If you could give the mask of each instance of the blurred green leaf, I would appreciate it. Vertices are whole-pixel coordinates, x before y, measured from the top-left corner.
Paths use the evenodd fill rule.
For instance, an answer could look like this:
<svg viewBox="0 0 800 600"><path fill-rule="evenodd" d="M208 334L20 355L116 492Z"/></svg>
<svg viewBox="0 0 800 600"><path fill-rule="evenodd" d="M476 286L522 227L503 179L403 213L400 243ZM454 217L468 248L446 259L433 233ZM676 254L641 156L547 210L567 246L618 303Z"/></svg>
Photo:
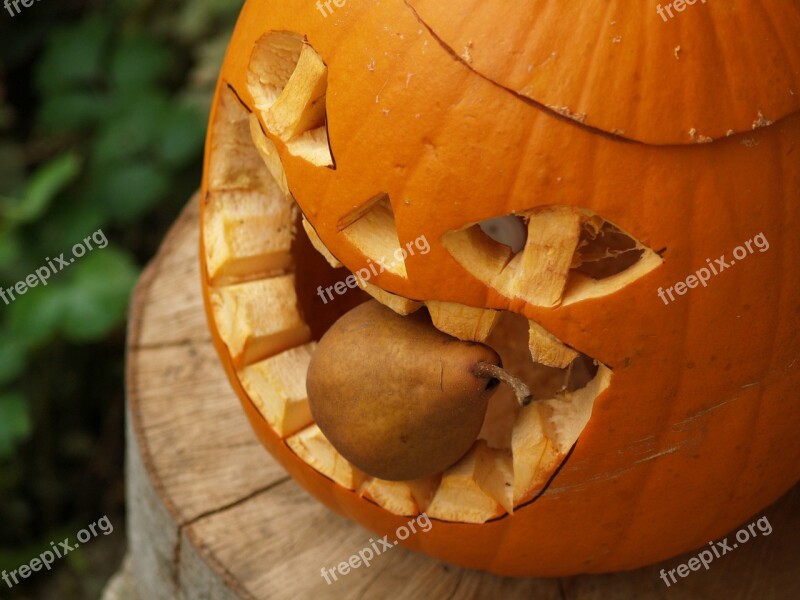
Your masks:
<svg viewBox="0 0 800 600"><path fill-rule="evenodd" d="M0 233L0 273L4 272L8 266L19 260L22 251L20 239L16 232L9 231Z"/></svg>
<svg viewBox="0 0 800 600"><path fill-rule="evenodd" d="M175 13L175 17L170 23L175 35L180 39L190 41L198 39L207 34L209 29L222 20L229 20L234 19L243 4L242 0L196 0L192 2L182 3Z"/></svg>
<svg viewBox="0 0 800 600"><path fill-rule="evenodd" d="M129 297L138 276L138 270L131 256L123 251L110 246L105 249L94 251L75 263L73 269L62 327L67 338L74 342L86 342L101 338L122 321L126 313Z"/></svg>
<svg viewBox="0 0 800 600"><path fill-rule="evenodd" d="M83 257L75 260L68 268L51 276L46 287L38 285L12 303L9 308L9 332L20 345L31 347L38 346L62 332L70 341L83 343L101 338L123 321L129 296L138 275L138 269L130 256L122 250L108 247L104 249L97 248Z"/></svg>
<svg viewBox="0 0 800 600"><path fill-rule="evenodd" d="M108 100L104 95L98 92L89 90L60 90L45 96L37 116L37 124L40 131L59 134L84 131L107 117L110 108Z"/></svg>
<svg viewBox="0 0 800 600"><path fill-rule="evenodd" d="M95 164L108 165L108 168L116 168L111 163L123 161L136 157L157 146L163 121L170 111L170 99L160 92L145 91L120 100L115 107L117 113L98 134L92 145L92 159Z"/></svg>
<svg viewBox="0 0 800 600"><path fill-rule="evenodd" d="M89 564L87 558L85 550L79 547L74 549L65 557L71 569L79 575L77 576L85 577L89 568Z"/></svg>
<svg viewBox="0 0 800 600"><path fill-rule="evenodd" d="M78 241L82 240L88 235L105 225L108 221L106 214L84 198L76 198L66 194L62 201L52 208L46 220L37 224L37 233L41 237L37 246L41 249L40 254L35 260L42 264L47 255L57 254L63 251L67 251Z"/></svg>
<svg viewBox="0 0 800 600"><path fill-rule="evenodd" d="M99 80L103 72L103 65L107 42L110 36L111 23L96 17L90 17L81 23L66 25L51 35L45 53L37 67L36 78L39 89L45 92L83 85L90 84Z"/></svg>
<svg viewBox="0 0 800 600"><path fill-rule="evenodd" d="M25 349L18 339L13 338L0 329L0 386L6 385L16 378L23 372L26 365L25 358Z"/></svg>
<svg viewBox="0 0 800 600"><path fill-rule="evenodd" d="M0 458L6 459L11 456L18 442L25 439L29 435L31 428L31 420L28 405L24 396L17 393L5 393L0 395Z"/></svg>
<svg viewBox="0 0 800 600"><path fill-rule="evenodd" d="M147 161L136 164L124 164L112 169L101 169L94 177L89 197L99 206L103 206L109 216L116 222L125 224L142 214L159 202L166 194L170 184L168 173L158 165Z"/></svg>
<svg viewBox="0 0 800 600"><path fill-rule="evenodd" d="M142 89L154 85L165 73L171 67L172 59L170 51L154 38L138 35L121 41L112 54L110 78L115 90L125 92L137 92Z"/></svg>
<svg viewBox="0 0 800 600"><path fill-rule="evenodd" d="M206 122L204 117L194 107L175 106L166 117L162 127L160 143L157 148L158 155L167 163L175 167L183 166L193 159L197 159L201 156L205 137Z"/></svg>
<svg viewBox="0 0 800 600"><path fill-rule="evenodd" d="M0 194L12 195L20 189L24 183L24 154L21 146L15 144L4 142L0 142Z"/></svg>
<svg viewBox="0 0 800 600"><path fill-rule="evenodd" d="M21 199L14 204L4 208L4 217L13 224L26 223L37 219L45 212L56 195L72 182L79 174L81 170L81 158L75 153L69 152L59 156L42 166L33 174L25 188Z"/></svg>
<svg viewBox="0 0 800 600"><path fill-rule="evenodd" d="M31 289L21 296L17 295L17 299L9 307L9 320L8 333L13 336L19 347L32 348L41 345L56 335L66 312L67 292L66 281L58 279L61 274L50 274L46 287L40 284Z"/></svg>

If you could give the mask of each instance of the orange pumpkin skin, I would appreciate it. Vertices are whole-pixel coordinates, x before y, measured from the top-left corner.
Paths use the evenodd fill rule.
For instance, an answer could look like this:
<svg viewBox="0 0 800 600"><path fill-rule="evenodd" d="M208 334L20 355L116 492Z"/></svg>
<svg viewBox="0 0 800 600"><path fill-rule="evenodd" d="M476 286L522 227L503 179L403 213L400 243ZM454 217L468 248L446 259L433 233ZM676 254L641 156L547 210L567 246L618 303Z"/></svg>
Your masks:
<svg viewBox="0 0 800 600"><path fill-rule="evenodd" d="M591 421L543 496L509 516L481 525L435 522L431 532L411 537L402 544L456 564L512 576L558 576L629 569L666 559L720 538L781 496L800 478L800 446L795 442L800 410L794 394L800 385L800 266L798 255L800 176L800 115L788 104L781 109L786 116L770 126L707 144L656 146L614 138L552 114L493 83L447 52L402 0L350 3L325 20L310 2L250 0L242 12L221 75L220 90L229 84L249 108L255 105L247 87L247 66L256 41L267 31L294 31L304 34L329 67L327 118L335 169L320 168L292 155L275 137L292 193L324 242L351 272L363 267L367 259L336 231L339 218L380 191L390 193L401 241L425 235L433 247L428 257L408 259L408 279L384 272L372 283L409 298L442 300L518 312L538 322L566 343L614 368L612 386L596 401ZM621 226L653 249L665 249L661 266L615 294L552 309L506 299L470 275L435 240L465 224L551 203L582 206ZM244 391L212 321L214 342L248 417L264 446L306 490L332 509L381 535L389 535L406 522L324 477L296 457L263 420ZM771 249L754 255L667 306L657 296L658 287L669 287L763 231ZM624 103L639 91L630 86L613 101ZM208 305L209 281L204 274L203 290ZM669 137L660 125L655 135Z"/></svg>

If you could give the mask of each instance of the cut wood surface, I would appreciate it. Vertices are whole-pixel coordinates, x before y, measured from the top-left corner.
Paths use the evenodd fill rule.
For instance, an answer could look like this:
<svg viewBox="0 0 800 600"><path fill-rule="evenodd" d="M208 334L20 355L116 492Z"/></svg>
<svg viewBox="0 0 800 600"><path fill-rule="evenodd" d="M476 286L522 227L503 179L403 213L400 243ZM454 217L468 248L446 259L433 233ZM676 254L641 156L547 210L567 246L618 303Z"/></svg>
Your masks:
<svg viewBox="0 0 800 600"><path fill-rule="evenodd" d="M800 598L800 493L797 487L775 505L750 519L766 516L774 529L769 536L759 536L710 564L710 569L691 573L667 589L658 574L688 561L692 554L628 573L555 579L509 579L460 568L396 547L329 585L321 575L321 568L336 566L369 545L372 533L327 510L299 487L263 449L252 432L214 352L203 311L198 260L199 213L197 197L187 207L139 283L132 304L127 362L128 425L127 480L130 561L105 593L108 600L181 599L321 599L330 598L463 599L616 600L677 598L723 600Z"/></svg>

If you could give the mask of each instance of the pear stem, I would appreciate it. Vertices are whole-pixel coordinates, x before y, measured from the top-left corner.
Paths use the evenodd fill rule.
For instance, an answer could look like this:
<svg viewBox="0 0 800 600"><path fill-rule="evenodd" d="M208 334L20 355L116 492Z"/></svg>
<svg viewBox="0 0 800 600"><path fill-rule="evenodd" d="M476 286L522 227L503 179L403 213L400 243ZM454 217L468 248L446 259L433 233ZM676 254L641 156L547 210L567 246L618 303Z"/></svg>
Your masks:
<svg viewBox="0 0 800 600"><path fill-rule="evenodd" d="M497 379L511 387L520 405L524 407L531 403L533 396L529 388L523 381L507 372L501 367L492 363L480 362L475 367L475 374L480 377Z"/></svg>

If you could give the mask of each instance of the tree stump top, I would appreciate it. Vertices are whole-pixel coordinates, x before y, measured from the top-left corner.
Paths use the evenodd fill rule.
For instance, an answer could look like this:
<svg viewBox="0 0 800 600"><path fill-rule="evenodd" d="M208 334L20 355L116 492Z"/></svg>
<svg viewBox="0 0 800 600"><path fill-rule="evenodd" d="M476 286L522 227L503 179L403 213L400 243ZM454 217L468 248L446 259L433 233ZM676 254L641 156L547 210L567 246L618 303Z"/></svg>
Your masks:
<svg viewBox="0 0 800 600"><path fill-rule="evenodd" d="M198 259L199 205L195 197L184 211L140 281L133 298L127 357L128 428L127 475L131 577L141 599L328 598L535 598L545 600L590 600L692 598L735 600L753 598L800 598L800 516L798 487L764 513L774 529L770 536L759 536L710 564L710 569L693 572L668 588L659 577L660 569L670 570L689 560L694 553L629 573L556 579L510 579L454 567L397 546L377 557L369 568L358 568L329 585L321 575L321 568L336 566L369 545L372 533L327 510L295 484L257 441L218 361L207 329L202 300ZM133 599L133 591L115 596Z"/></svg>

